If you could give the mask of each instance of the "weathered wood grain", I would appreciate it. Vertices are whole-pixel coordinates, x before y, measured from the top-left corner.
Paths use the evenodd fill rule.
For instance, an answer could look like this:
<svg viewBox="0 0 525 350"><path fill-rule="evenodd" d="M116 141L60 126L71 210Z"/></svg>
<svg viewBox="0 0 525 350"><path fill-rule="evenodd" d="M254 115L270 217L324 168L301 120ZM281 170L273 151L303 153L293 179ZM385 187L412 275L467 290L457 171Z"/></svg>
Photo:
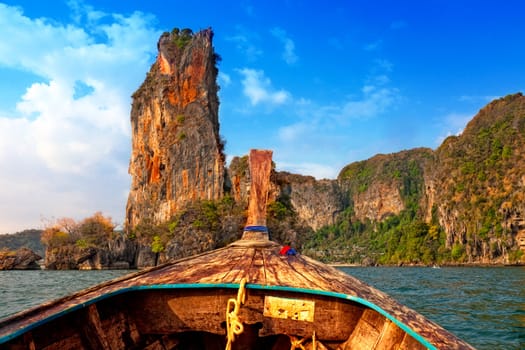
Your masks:
<svg viewBox="0 0 525 350"><path fill-rule="evenodd" d="M21 335L1 346L9 348L64 349L104 348L119 349L133 348L156 349L168 349L173 345L197 342L204 348L214 348L225 343L226 307L230 298L236 299L237 291L234 287L246 282L246 300L236 316L246 329L234 343L235 347L251 348L255 343L265 344L263 348L290 349L292 339L309 342L315 333L317 339L331 348L352 349L421 349L426 347L400 327L407 327L438 349L473 349L470 345L383 293L345 273L300 254L280 255L281 246L268 240L265 228L255 233L246 229L242 239L227 247L176 261L107 282L0 320L0 341L21 330ZM251 167L252 186L248 225L265 226L265 212L269 173L271 169L271 151L254 151L249 158L257 161ZM315 306L314 317L300 320L276 317L264 313L266 296L307 301ZM286 302L282 302L282 312L286 312ZM382 313L375 310L369 305L375 305Z"/></svg>
<svg viewBox="0 0 525 350"><path fill-rule="evenodd" d="M85 341L88 342L91 347L95 349L97 348L102 349L110 349L109 343L106 338L106 335L101 324L96 304L92 304L84 309L84 317L82 321L85 325L81 328L84 336Z"/></svg>
<svg viewBox="0 0 525 350"><path fill-rule="evenodd" d="M0 337L56 314L62 313L78 305L87 304L92 300L116 291L141 286L189 284L239 284L244 277L248 281L249 295L255 295L255 291L250 290L250 285L290 287L307 290L339 293L363 299L373 303L398 320L412 329L440 349L467 349L471 347L436 324L397 302L385 294L354 278L336 269L318 262L300 254L293 256L279 256L280 245L268 242L254 246L234 245L196 256L190 259L185 259L147 270L94 287L15 315L0 321ZM160 332L171 332L176 321L170 319L167 313L161 313L161 309L169 311L173 305L180 305L181 310L190 305L188 319L195 316L194 323L177 329L188 330L201 320L213 320L213 327L208 325L213 332L221 333L220 323L225 319L223 313L220 309L225 307L228 297L234 297L236 292L233 288L218 299L217 295L209 296L209 305L200 299L192 301L192 294L183 289L176 292L180 294L188 293L184 301L179 304L165 300L166 296L159 292L157 297L151 295L146 301L129 303L139 333L149 333L146 324L156 323ZM323 321L333 332L347 323L374 330L375 343L383 330L381 325L374 328L359 317L353 316L333 320L329 316ZM262 317L249 320L264 323L260 334L271 334L267 330L274 326L281 332L286 327L301 334L305 333L288 325L280 325L278 320L265 321ZM372 310L366 310L365 315L374 315L385 324L386 320ZM399 338L398 329L393 332L386 332L382 336ZM95 333L99 333L97 326L96 314L91 310ZM262 308L262 300L256 305L250 305L252 309ZM406 337L404 343L412 345L416 343ZM139 300L141 292L134 292L133 297ZM356 316L364 311L360 309L352 311ZM199 312L205 313L198 317ZM328 309L332 306L324 305Z"/></svg>
<svg viewBox="0 0 525 350"><path fill-rule="evenodd" d="M266 226L266 209L269 186L270 175L272 163L272 151L266 150L251 150L249 155L250 175L251 179L250 194L248 209L248 216L246 226Z"/></svg>

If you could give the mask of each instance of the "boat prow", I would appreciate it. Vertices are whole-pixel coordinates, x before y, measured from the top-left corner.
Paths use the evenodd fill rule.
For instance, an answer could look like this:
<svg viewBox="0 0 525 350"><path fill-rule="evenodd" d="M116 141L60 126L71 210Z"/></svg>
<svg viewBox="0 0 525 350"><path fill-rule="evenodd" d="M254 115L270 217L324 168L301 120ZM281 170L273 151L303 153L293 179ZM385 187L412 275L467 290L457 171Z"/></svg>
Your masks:
<svg viewBox="0 0 525 350"><path fill-rule="evenodd" d="M314 260L269 240L266 227L256 220L246 227L242 239L226 247L169 263L107 282L0 320L0 347L9 349L271 349L473 349L470 345L382 292L339 270Z"/></svg>

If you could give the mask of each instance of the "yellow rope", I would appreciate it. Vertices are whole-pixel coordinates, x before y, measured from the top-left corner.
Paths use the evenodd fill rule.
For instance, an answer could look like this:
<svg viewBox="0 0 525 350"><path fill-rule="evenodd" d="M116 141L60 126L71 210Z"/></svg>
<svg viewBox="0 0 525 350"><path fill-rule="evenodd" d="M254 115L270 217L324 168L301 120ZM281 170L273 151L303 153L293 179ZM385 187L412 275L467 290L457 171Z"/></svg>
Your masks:
<svg viewBox="0 0 525 350"><path fill-rule="evenodd" d="M293 336L289 336L291 344L291 346L290 350L295 350L297 349L306 350L303 344L302 343L309 338L305 338L299 339L297 337ZM312 340L312 350L316 350L316 341L315 330L311 338Z"/></svg>
<svg viewBox="0 0 525 350"><path fill-rule="evenodd" d="M302 343L306 338L299 339L293 336L290 336L291 347L290 350L295 350L297 349L306 350L303 345Z"/></svg>
<svg viewBox="0 0 525 350"><path fill-rule="evenodd" d="M239 310L241 305L245 303L246 294L245 289L246 280L247 279L243 278L240 283L239 290L238 289L237 299L230 298L227 303L226 314L227 338L226 350L231 350L231 345L234 340L236 335L240 335L244 329L243 325L238 316Z"/></svg>

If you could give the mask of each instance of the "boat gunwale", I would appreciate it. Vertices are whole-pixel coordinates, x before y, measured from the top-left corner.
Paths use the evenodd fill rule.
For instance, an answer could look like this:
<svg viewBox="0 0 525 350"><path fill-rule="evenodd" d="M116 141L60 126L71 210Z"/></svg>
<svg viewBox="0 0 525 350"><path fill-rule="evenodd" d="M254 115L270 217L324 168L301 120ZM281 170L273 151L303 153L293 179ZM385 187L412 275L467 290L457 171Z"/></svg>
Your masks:
<svg viewBox="0 0 525 350"><path fill-rule="evenodd" d="M168 284L137 285L120 288L94 297L84 302L72 306L34 322L13 332L0 337L0 344L7 342L58 318L104 300L123 294L136 291L152 290L203 289L238 289L241 284L235 283L172 283ZM266 285L251 283L246 283L245 289L290 292L331 297L339 299L351 301L362 305L379 313L395 324L410 336L429 349L436 350L437 348L422 336L411 328L377 305L367 300L357 296L338 292L292 287L288 286ZM38 306L28 311L37 311L40 307ZM19 315L14 313L13 317ZM9 320L9 316L4 319Z"/></svg>

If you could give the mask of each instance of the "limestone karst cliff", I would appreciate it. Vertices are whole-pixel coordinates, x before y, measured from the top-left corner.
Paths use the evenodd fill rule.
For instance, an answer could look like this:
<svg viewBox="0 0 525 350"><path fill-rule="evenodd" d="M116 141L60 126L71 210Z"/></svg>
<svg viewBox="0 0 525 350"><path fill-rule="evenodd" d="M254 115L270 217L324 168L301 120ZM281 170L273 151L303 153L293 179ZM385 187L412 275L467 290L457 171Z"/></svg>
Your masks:
<svg viewBox="0 0 525 350"><path fill-rule="evenodd" d="M496 99L480 110L478 114L469 122L461 135L449 137L436 151L436 163L426 187L431 201L427 206L434 209L440 225L447 231L446 245L450 247L464 247L464 253L470 261L490 262L498 259L504 261L517 252L525 250L522 239L525 233L525 96L519 93Z"/></svg>
<svg viewBox="0 0 525 350"><path fill-rule="evenodd" d="M479 111L461 135L447 138L438 149L419 148L381 155L346 165L335 180L317 180L313 177L272 170L267 212L267 223L272 239L293 244L306 253L328 261L395 263L525 263L525 97L520 92L494 101ZM125 230L120 237L97 243L73 241L46 248L46 264L47 268L92 269L126 267L145 267L224 246L241 236L248 204L250 177L247 156L237 156L225 167L224 145L219 133L217 70L218 55L214 52L212 30L208 29L195 33L188 29L171 31L159 38L157 58L142 84L133 95L131 115L132 147L129 169L132 181L126 208Z"/></svg>
<svg viewBox="0 0 525 350"><path fill-rule="evenodd" d="M475 116L462 135L448 138L437 150L419 148L375 157L346 165L335 180L317 180L312 177L273 171L268 210L268 225L274 233L273 238L302 245L310 252L323 251L321 257L362 257L372 253L374 261L390 263L442 261L471 262L516 262L525 255L524 160L525 98L519 93L492 102ZM223 146L219 133L216 54L213 49L211 28L194 34L188 29L162 34L158 44L158 56L144 82L134 95L131 115L132 133L132 150L129 171L133 179L127 204L126 225L131 239L139 237L137 266L149 265L224 245L241 234L249 190L249 172L245 157L235 157L225 170Z"/></svg>
<svg viewBox="0 0 525 350"><path fill-rule="evenodd" d="M341 171L338 180L341 190L348 198L348 205L335 224L313 239L318 241L324 237L331 237L337 243L325 246L331 255L351 256L355 257L373 253L384 262L399 263L408 260L415 263L437 259L467 263L516 263L522 261L525 254L525 210L524 204L525 194L525 97L519 92L494 101L482 108L466 127L461 135L447 138L437 150L423 149L414 149L387 155L378 155L366 160L350 164Z"/></svg>
<svg viewBox="0 0 525 350"><path fill-rule="evenodd" d="M329 179L317 180L311 176L305 176L283 172L278 172L273 176L274 183L277 193L275 198L285 198L289 199L290 204L297 216L297 219L312 229L316 230L326 225L330 225L334 224L339 214L341 214L348 205L348 196L341 189L336 180L327 180Z"/></svg>
<svg viewBox="0 0 525 350"><path fill-rule="evenodd" d="M215 200L222 197L224 181L224 164L223 145L220 139L219 132L217 85L216 81L218 56L215 54L212 41L213 33L210 28L194 34L188 29L175 29L170 33L163 33L158 42L158 55L144 82L134 94L131 113L132 135L132 151L129 168L132 180L126 211L126 224L132 228L145 219L159 224L169 219L187 202L202 199Z"/></svg>
<svg viewBox="0 0 525 350"><path fill-rule="evenodd" d="M421 210L426 207L426 199L422 196L425 185L425 174L431 169L434 157L432 149L422 148L417 148L392 154L379 154L367 160L352 163L343 168L338 177L338 182L341 188L349 197L348 205L352 208L353 218L362 222L367 220L379 222L392 215L396 215L411 205L421 206Z"/></svg>

